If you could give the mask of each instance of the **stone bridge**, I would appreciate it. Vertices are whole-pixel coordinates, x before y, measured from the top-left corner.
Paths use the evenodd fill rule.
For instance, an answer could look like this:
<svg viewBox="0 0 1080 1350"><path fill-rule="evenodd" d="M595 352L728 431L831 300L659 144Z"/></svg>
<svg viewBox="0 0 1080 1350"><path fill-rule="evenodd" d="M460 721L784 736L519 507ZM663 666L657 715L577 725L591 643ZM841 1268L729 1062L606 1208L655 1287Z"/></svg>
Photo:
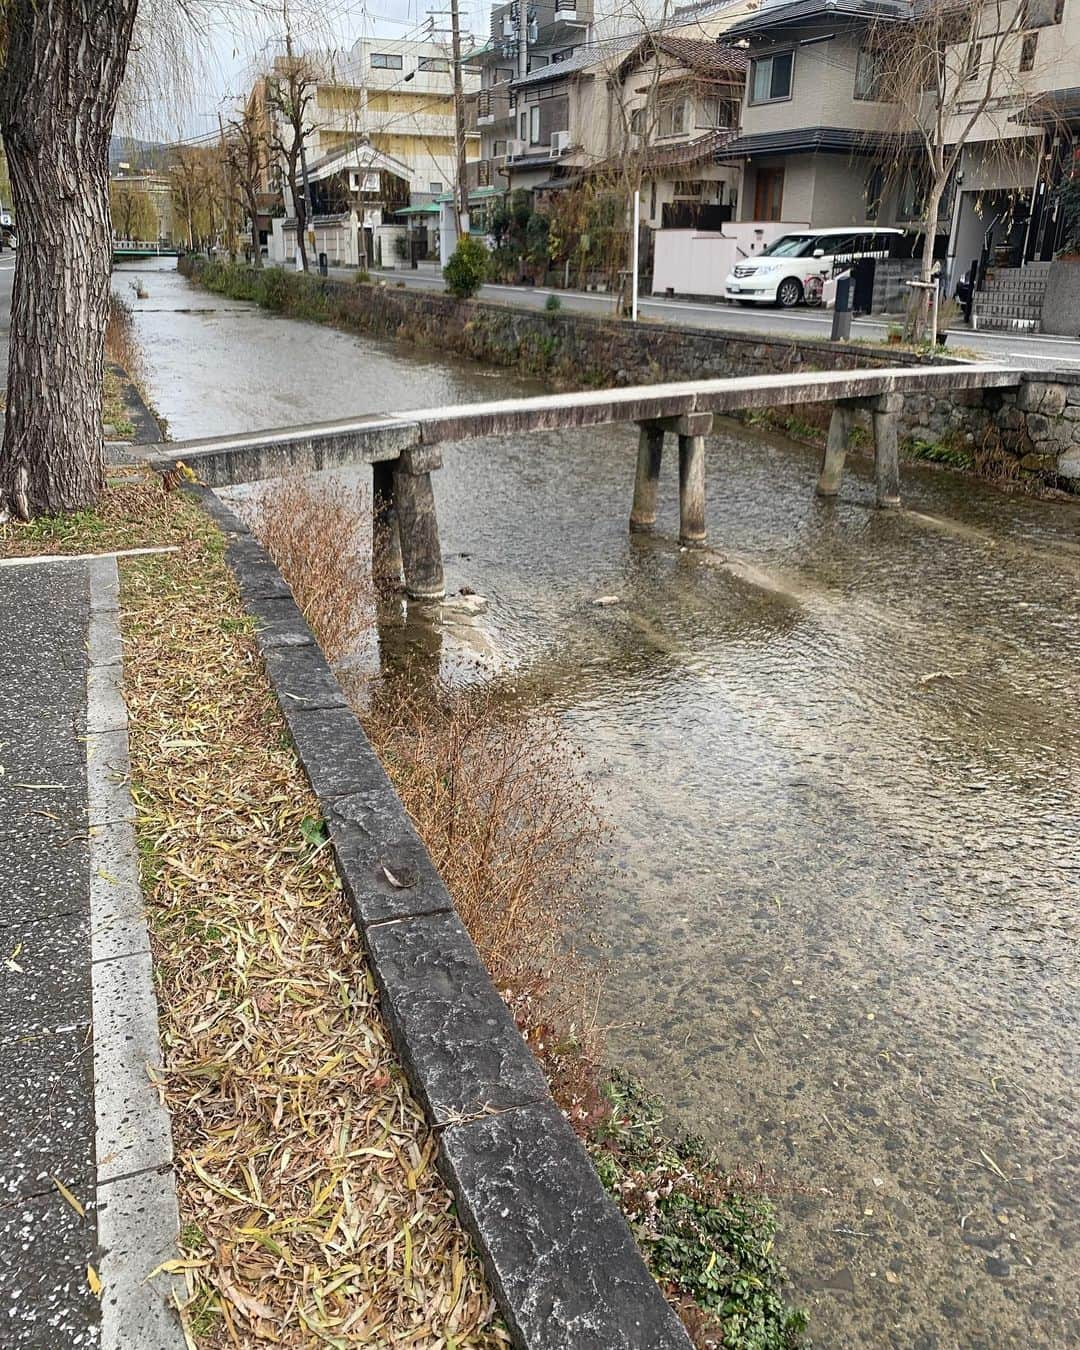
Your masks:
<svg viewBox="0 0 1080 1350"><path fill-rule="evenodd" d="M442 466L440 443L476 437L634 422L641 428L630 529L648 529L655 523L659 471L667 432L679 438L680 541L696 547L705 543L705 439L715 416L777 406L831 404L833 409L817 491L828 497L839 490L856 411L867 410L873 425L877 503L882 508L899 506L898 418L907 396L949 397L967 391L1017 391L1026 378L1016 369L987 365L932 366L738 377L560 394L404 412L173 444L156 462L164 470L183 462L206 486L217 487L365 463L373 465L376 575L400 579L402 569L409 596L435 599L443 594L443 574L431 473Z"/></svg>

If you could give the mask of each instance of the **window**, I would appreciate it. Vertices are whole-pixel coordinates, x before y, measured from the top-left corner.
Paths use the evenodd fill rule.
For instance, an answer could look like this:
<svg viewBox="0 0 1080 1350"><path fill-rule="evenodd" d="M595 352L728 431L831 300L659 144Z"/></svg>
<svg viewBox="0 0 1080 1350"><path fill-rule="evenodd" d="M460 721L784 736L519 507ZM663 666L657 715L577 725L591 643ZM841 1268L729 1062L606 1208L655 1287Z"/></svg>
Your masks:
<svg viewBox="0 0 1080 1350"><path fill-rule="evenodd" d="M728 100L718 96L708 96L701 99L698 104L697 124L698 128L730 128L735 124L732 115L732 105Z"/></svg>
<svg viewBox="0 0 1080 1350"><path fill-rule="evenodd" d="M971 81L978 77L982 54L982 42L977 42L972 44L968 51L965 75L966 80Z"/></svg>
<svg viewBox="0 0 1080 1350"><path fill-rule="evenodd" d="M443 73L449 73L450 69L450 64L448 60L437 58L425 58L421 57L418 62L418 70L422 72Z"/></svg>
<svg viewBox="0 0 1080 1350"><path fill-rule="evenodd" d="M493 143L493 157L498 158L506 157L507 152L507 142L504 138L503 140L495 140Z"/></svg>
<svg viewBox="0 0 1080 1350"><path fill-rule="evenodd" d="M401 70L403 66L403 60L401 55L384 53L372 52L370 59L371 67L375 69Z"/></svg>
<svg viewBox="0 0 1080 1350"><path fill-rule="evenodd" d="M528 109L523 109L519 112L518 119L518 138L523 141L528 140Z"/></svg>
<svg viewBox="0 0 1080 1350"><path fill-rule="evenodd" d="M437 180L431 180L429 183L429 192L434 195L442 194L443 189L443 185L441 181Z"/></svg>
<svg viewBox="0 0 1080 1350"><path fill-rule="evenodd" d="M630 113L629 126L631 134L639 136L644 132L645 109L642 107L632 109Z"/></svg>
<svg viewBox="0 0 1080 1350"><path fill-rule="evenodd" d="M1038 39L1038 32L1024 34L1022 41L1019 66L1021 72L1030 71L1034 68Z"/></svg>
<svg viewBox="0 0 1080 1350"><path fill-rule="evenodd" d="M513 80L516 72L513 68L497 68L496 73L496 83L508 83Z"/></svg>
<svg viewBox="0 0 1080 1350"><path fill-rule="evenodd" d="M791 97L794 52L789 51L758 59L753 61L751 79L751 103L759 103Z"/></svg>
<svg viewBox="0 0 1080 1350"><path fill-rule="evenodd" d="M907 168L901 181L897 202L897 220L913 220L921 218L925 202L926 186L923 173L918 168Z"/></svg>
<svg viewBox="0 0 1080 1350"><path fill-rule="evenodd" d="M858 51L855 77L854 96L855 100L876 101L887 101L885 89L886 72L884 52L873 48L864 48Z"/></svg>
<svg viewBox="0 0 1080 1350"><path fill-rule="evenodd" d="M687 99L679 99L662 105L659 110L659 118L658 135L662 137L680 135L685 134L688 128Z"/></svg>

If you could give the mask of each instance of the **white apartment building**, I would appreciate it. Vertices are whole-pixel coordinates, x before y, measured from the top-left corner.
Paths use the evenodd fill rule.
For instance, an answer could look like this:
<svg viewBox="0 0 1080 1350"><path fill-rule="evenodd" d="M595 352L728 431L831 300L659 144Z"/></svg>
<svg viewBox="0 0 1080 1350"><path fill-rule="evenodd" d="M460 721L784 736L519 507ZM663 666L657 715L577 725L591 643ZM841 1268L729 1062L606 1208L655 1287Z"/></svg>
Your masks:
<svg viewBox="0 0 1080 1350"><path fill-rule="evenodd" d="M307 157L316 162L344 150L367 144L407 169L412 199L430 199L454 187L456 157L452 67L448 43L373 37L360 40L345 55L326 63L326 81L319 84L312 117L315 127ZM465 67L462 84L467 99L479 91L479 74ZM479 153L479 137L475 132L466 134L466 159L476 159Z"/></svg>

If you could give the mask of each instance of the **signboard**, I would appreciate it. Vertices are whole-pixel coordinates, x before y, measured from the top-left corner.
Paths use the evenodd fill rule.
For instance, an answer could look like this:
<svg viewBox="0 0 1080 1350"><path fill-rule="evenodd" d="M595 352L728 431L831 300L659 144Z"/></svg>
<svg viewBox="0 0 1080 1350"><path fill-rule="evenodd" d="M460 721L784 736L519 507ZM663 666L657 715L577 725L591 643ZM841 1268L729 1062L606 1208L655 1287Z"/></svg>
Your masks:
<svg viewBox="0 0 1080 1350"><path fill-rule="evenodd" d="M378 171L371 171L363 173L359 190L364 193L377 194L380 189L380 180Z"/></svg>

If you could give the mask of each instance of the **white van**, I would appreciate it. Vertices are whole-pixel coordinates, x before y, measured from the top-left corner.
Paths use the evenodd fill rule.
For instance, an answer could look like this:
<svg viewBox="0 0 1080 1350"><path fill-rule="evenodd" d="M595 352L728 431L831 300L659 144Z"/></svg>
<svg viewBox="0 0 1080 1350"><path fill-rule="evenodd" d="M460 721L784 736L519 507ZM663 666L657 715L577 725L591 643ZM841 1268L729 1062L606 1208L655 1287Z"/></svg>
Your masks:
<svg viewBox="0 0 1080 1350"><path fill-rule="evenodd" d="M791 307L802 303L808 280L824 276L825 280L850 268L854 260L866 257L887 258L896 237L905 234L900 228L856 227L795 231L782 235L767 246L762 252L738 262L725 280L725 297L744 305L760 303Z"/></svg>

